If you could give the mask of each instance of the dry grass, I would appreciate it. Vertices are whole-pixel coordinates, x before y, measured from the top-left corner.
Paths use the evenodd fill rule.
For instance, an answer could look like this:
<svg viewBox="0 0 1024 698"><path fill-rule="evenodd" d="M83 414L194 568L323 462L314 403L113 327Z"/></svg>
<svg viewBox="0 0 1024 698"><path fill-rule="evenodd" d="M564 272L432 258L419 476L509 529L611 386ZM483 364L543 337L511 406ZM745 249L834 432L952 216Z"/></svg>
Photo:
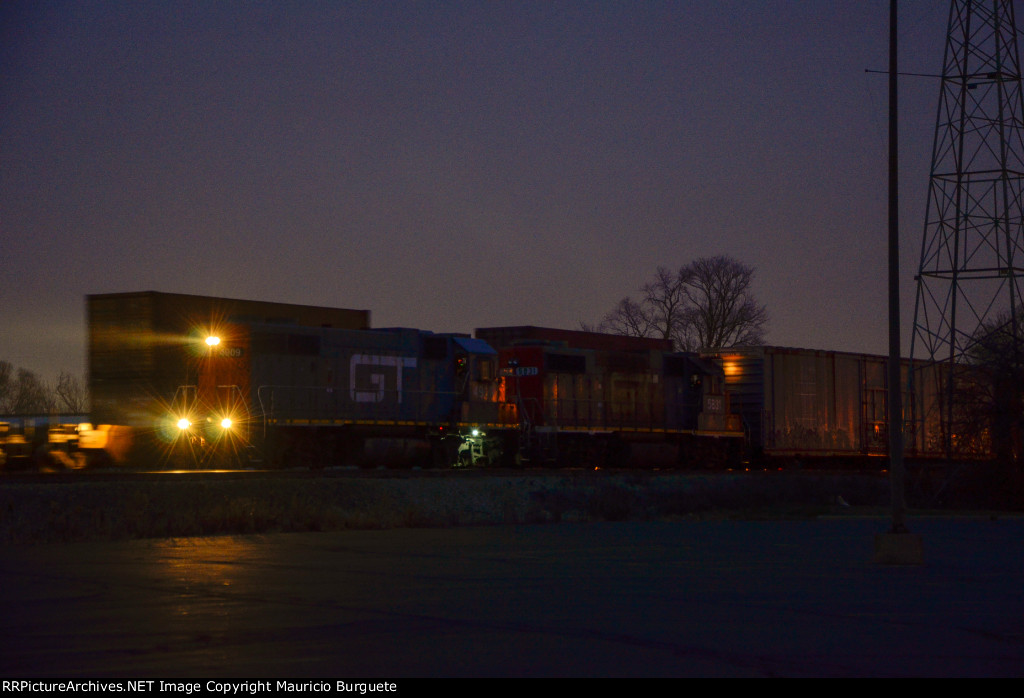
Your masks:
<svg viewBox="0 0 1024 698"><path fill-rule="evenodd" d="M805 474L759 476L755 475L545 474L526 473L512 476L384 477L256 477L205 480L169 475L154 479L98 480L85 476L82 480L27 483L5 482L0 487L0 544L303 531L565 522L673 519L754 512L759 516L808 516L842 511L835 498L840 493L854 506L880 506L887 498L887 481L877 476L810 477Z"/></svg>

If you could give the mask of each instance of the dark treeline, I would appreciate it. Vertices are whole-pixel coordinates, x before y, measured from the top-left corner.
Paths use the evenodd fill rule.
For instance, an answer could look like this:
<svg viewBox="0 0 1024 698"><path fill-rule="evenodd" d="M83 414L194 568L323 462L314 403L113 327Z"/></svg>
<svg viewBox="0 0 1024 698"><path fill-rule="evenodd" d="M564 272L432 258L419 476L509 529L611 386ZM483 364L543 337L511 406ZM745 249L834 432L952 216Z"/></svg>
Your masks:
<svg viewBox="0 0 1024 698"><path fill-rule="evenodd" d="M43 379L31 370L16 367L9 362L0 360L0 414L14 415L25 414L42 414L51 412L82 413L88 409L88 395L83 381L67 372L61 372L55 382L51 383Z"/></svg>

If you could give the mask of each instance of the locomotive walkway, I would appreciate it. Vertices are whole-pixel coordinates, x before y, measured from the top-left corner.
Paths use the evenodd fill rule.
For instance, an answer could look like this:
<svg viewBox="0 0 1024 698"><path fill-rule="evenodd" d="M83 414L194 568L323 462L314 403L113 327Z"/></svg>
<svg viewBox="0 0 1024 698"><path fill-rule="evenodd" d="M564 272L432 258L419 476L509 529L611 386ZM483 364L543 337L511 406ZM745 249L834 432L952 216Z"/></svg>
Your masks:
<svg viewBox="0 0 1024 698"><path fill-rule="evenodd" d="M912 518L910 527L924 539L926 565L918 567L883 567L871 563L873 534L886 530L886 520L849 518L794 521L704 521L599 523L373 531L7 546L0 553L0 674L4 677L232 677L605 676L1024 676L1024 518Z"/></svg>

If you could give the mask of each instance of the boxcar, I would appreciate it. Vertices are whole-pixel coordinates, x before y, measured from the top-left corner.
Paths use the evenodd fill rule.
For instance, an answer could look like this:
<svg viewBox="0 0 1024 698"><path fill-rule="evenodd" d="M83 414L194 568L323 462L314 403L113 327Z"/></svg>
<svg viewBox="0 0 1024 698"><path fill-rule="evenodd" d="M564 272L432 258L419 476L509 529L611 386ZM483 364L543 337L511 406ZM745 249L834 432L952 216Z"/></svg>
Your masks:
<svg viewBox="0 0 1024 698"><path fill-rule="evenodd" d="M720 351L707 356L722 366L734 411L741 417L752 457L882 457L888 453L887 400L887 357L874 355L765 346ZM915 366L913 383L908 377L912 362L904 358L901 368L901 376L906 455L917 457L938 457L944 454L938 395L942 395L941 366Z"/></svg>

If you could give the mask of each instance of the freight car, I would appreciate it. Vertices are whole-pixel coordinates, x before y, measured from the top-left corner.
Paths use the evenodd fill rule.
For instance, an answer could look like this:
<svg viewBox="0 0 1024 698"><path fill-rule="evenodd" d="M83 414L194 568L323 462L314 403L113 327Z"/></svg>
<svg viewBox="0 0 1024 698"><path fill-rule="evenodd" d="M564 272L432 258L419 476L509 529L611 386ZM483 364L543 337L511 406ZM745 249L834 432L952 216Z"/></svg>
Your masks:
<svg viewBox="0 0 1024 698"><path fill-rule="evenodd" d="M831 464L846 462L860 466L873 460L881 468L888 449L887 402L887 356L764 346L719 351L706 357L722 366L734 410L740 417L747 436L747 456L755 460L800 461L828 458ZM943 458L946 440L939 406L945 372L941 366L913 364L904 358L901 368L902 401L904 408L905 454L912 458ZM964 423L955 438L959 456L984 457L990 452L985 427L969 428Z"/></svg>

